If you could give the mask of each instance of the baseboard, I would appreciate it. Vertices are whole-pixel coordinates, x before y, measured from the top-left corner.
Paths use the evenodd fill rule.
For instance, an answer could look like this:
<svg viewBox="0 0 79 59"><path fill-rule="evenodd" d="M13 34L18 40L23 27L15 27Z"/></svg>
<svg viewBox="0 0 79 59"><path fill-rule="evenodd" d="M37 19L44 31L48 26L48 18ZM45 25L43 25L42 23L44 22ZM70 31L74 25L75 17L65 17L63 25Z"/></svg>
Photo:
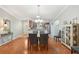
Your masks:
<svg viewBox="0 0 79 59"><path fill-rule="evenodd" d="M62 44L63 45L70 50L71 50L71 47L66 44L67 43L61 42Z"/></svg>
<svg viewBox="0 0 79 59"><path fill-rule="evenodd" d="M1 46L9 43L14 40L15 40L21 36L17 36L13 38L12 39L1 44L0 45Z"/></svg>
<svg viewBox="0 0 79 59"><path fill-rule="evenodd" d="M1 46L8 43L12 41L13 40L8 40L10 41L7 41L1 44L0 45Z"/></svg>

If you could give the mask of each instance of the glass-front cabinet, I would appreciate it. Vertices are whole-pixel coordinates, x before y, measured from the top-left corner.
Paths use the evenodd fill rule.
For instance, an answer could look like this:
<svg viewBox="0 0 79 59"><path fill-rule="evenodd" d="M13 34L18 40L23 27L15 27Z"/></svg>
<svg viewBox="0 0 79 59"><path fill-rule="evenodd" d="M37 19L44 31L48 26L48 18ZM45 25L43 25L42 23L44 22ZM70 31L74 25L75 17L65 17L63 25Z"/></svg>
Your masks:
<svg viewBox="0 0 79 59"><path fill-rule="evenodd" d="M79 24L68 24L70 25L65 25L64 28L66 29L61 29L65 32L62 32L62 42L69 48L71 48L73 46L79 46ZM63 33L64 33L64 34L63 35Z"/></svg>
<svg viewBox="0 0 79 59"><path fill-rule="evenodd" d="M61 39L65 44L65 27L63 27L61 31Z"/></svg>

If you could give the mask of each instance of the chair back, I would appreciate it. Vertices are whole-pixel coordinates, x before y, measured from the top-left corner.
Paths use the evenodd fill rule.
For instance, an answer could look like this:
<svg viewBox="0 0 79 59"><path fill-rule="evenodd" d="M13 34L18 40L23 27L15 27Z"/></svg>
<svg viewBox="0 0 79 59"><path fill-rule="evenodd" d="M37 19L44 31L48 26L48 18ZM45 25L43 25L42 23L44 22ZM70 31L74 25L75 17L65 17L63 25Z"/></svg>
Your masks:
<svg viewBox="0 0 79 59"><path fill-rule="evenodd" d="M29 39L31 44L38 44L38 41L37 34L29 34Z"/></svg>
<svg viewBox="0 0 79 59"><path fill-rule="evenodd" d="M47 45L48 43L48 34L41 34L40 36L39 43L42 44Z"/></svg>

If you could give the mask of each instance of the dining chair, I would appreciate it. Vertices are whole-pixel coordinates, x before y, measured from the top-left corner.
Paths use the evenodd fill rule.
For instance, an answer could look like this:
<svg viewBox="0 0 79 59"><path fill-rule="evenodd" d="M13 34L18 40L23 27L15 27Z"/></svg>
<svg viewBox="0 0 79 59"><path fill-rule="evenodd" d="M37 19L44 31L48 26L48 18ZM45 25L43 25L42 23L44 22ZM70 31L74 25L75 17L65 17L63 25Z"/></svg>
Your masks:
<svg viewBox="0 0 79 59"><path fill-rule="evenodd" d="M38 41L37 34L29 34L29 46L30 50L38 50Z"/></svg>
<svg viewBox="0 0 79 59"><path fill-rule="evenodd" d="M48 50L48 34L40 34L39 42L40 50Z"/></svg>

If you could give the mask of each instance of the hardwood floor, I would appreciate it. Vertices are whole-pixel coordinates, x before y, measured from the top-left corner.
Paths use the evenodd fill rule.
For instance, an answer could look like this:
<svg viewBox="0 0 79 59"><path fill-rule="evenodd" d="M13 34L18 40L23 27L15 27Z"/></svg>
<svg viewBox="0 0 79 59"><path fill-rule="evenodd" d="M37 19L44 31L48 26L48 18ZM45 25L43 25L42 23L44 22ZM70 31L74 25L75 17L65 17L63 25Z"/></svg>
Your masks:
<svg viewBox="0 0 79 59"><path fill-rule="evenodd" d="M0 54L70 54L72 52L64 46L59 42L57 42L50 38L48 40L48 51L44 49L45 50L39 51L41 50L36 51L35 49L30 50L32 51L28 50L28 39L24 36L20 37L19 37L9 43L6 44L2 46L0 46Z"/></svg>

